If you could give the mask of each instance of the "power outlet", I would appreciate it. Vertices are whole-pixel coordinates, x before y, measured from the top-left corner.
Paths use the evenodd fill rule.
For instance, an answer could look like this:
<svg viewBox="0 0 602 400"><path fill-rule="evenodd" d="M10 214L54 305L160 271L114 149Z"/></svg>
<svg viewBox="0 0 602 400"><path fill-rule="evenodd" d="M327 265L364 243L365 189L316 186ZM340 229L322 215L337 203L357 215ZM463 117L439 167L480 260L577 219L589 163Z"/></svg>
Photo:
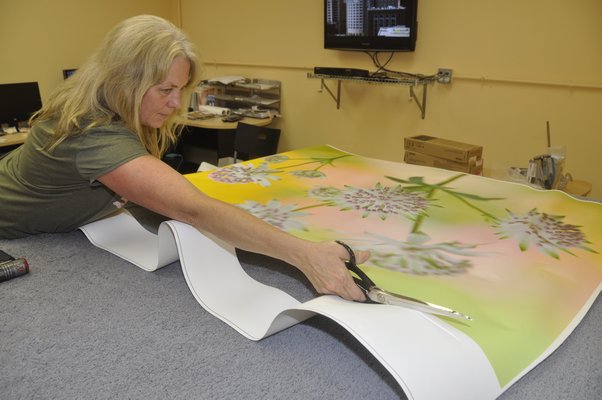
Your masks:
<svg viewBox="0 0 602 400"><path fill-rule="evenodd" d="M440 68L438 70L438 76L437 80L439 83L446 84L450 84L452 80L452 69Z"/></svg>

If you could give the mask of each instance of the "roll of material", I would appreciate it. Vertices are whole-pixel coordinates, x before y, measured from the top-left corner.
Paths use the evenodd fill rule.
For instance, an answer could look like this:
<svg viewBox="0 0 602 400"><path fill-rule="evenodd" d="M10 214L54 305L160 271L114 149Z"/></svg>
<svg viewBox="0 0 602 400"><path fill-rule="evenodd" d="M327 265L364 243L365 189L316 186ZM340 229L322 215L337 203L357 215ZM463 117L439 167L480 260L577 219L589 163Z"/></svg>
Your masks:
<svg viewBox="0 0 602 400"><path fill-rule="evenodd" d="M29 265L26 259L23 257L15 260L7 261L0 263L0 282L1 282L29 273Z"/></svg>
<svg viewBox="0 0 602 400"><path fill-rule="evenodd" d="M221 107L205 105L201 105L200 107L199 105L199 111L209 113L216 115L224 115L222 116L230 115L231 111L230 109Z"/></svg>

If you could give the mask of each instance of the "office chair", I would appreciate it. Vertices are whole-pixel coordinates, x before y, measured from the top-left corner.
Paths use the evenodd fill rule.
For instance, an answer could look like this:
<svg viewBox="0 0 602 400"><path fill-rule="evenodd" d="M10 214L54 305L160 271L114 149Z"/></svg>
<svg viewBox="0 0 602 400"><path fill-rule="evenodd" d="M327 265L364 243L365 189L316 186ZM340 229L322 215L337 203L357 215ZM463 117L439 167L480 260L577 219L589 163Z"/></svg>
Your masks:
<svg viewBox="0 0 602 400"><path fill-rule="evenodd" d="M176 153L169 153L165 154L162 160L163 161L169 165L177 171L180 171L180 168L183 162L183 158L182 154Z"/></svg>
<svg viewBox="0 0 602 400"><path fill-rule="evenodd" d="M276 153L280 135L280 129L267 127L262 127L239 122L235 133L234 142L234 163L239 159L246 160L271 155Z"/></svg>

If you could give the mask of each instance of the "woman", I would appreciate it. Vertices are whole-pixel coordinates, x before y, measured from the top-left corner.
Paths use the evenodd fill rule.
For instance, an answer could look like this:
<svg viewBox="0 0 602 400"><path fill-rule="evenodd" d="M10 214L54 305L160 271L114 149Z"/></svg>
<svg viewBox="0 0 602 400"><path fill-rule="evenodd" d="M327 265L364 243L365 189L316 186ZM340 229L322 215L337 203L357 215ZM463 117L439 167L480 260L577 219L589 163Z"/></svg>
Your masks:
<svg viewBox="0 0 602 400"><path fill-rule="evenodd" d="M174 117L181 106L182 92L197 82L198 62L191 43L185 35L172 24L158 17L144 15L128 19L117 25L107 36L96 53L50 97L42 109L31 118L32 129L26 143L0 160L0 238L15 238L43 232L67 232L114 212L128 200L167 217L187 223L216 235L239 248L268 255L288 262L301 270L319 293L337 294L348 300L364 300L364 295L354 283L343 262L348 256L346 250L336 243L316 243L300 239L281 231L237 208L207 196L161 160L163 154L176 140ZM357 252L359 262L365 261L369 255L365 252Z"/></svg>

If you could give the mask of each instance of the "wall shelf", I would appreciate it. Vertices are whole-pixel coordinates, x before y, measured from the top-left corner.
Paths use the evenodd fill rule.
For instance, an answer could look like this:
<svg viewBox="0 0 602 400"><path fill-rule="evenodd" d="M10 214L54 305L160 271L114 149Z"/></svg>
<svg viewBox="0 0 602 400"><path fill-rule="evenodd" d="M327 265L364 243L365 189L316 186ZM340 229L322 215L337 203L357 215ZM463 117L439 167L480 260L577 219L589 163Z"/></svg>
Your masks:
<svg viewBox="0 0 602 400"><path fill-rule="evenodd" d="M407 78L399 77L361 77L337 76L308 73L307 77L311 79L320 79L321 83L321 89L325 89L335 102L338 110L340 109L341 99L341 85L343 81L358 83L396 85L406 86L409 87L410 95L418 107L421 113L421 118L424 119L426 114L427 88L428 84L435 82L436 79L416 77ZM326 80L332 80L336 81L336 93L327 85ZM421 98L418 97L414 88L419 86L423 87L422 88Z"/></svg>

